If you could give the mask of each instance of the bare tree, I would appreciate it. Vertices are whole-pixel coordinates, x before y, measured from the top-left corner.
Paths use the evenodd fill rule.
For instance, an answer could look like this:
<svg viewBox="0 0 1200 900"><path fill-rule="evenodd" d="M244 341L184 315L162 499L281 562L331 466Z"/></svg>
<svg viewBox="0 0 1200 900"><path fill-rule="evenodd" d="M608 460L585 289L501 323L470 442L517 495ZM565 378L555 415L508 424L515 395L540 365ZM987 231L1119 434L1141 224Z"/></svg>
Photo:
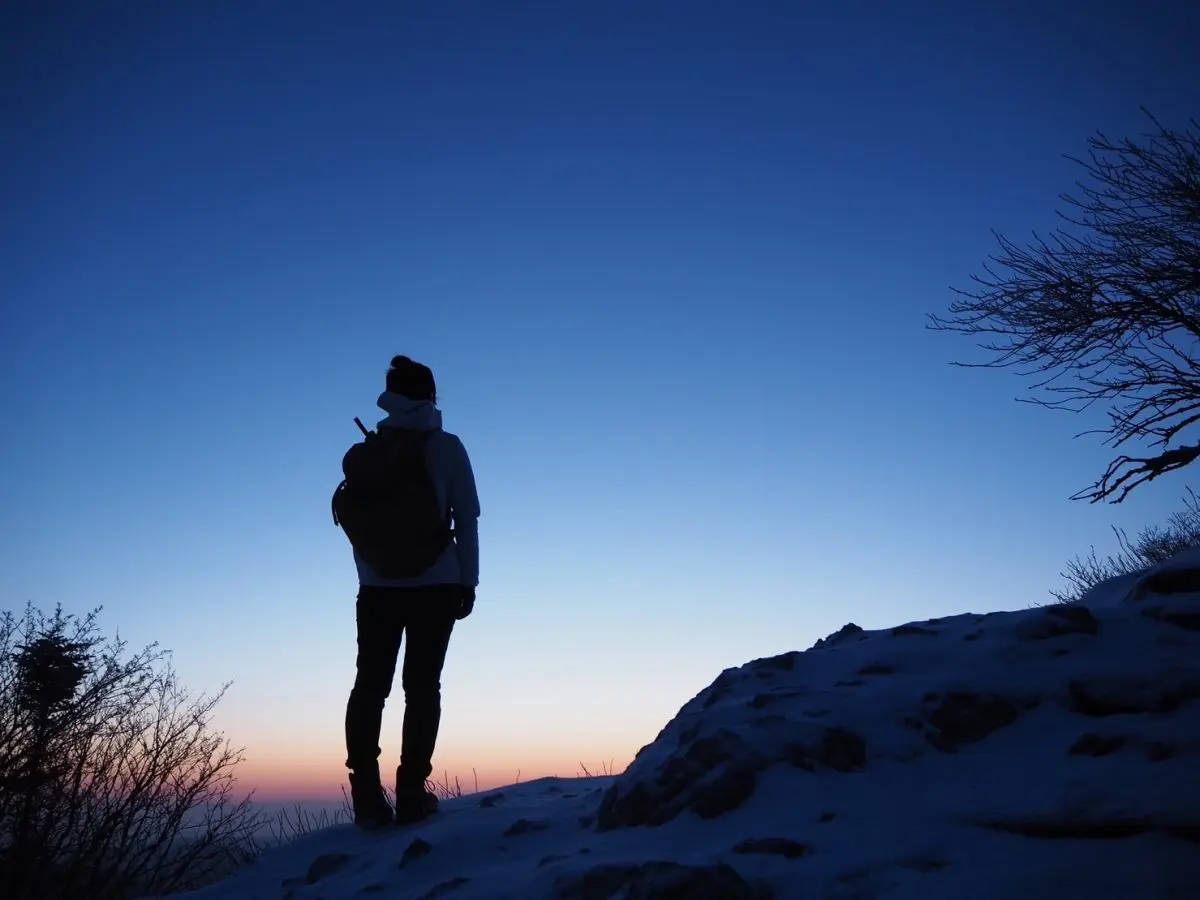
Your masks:
<svg viewBox="0 0 1200 900"><path fill-rule="evenodd" d="M257 822L248 797L236 800L234 770L242 755L209 727L211 713L223 695L192 697L180 687L164 653L153 646L130 656L121 640L102 640L95 625L95 612L81 620L58 611L49 617L29 606L21 618L7 612L0 616L0 894L9 899L83 897L110 900L188 889L220 876L254 856Z"/></svg>
<svg viewBox="0 0 1200 900"><path fill-rule="evenodd" d="M1184 132L1168 130L1147 112L1155 130L1139 139L1111 140L1100 133L1090 139L1087 159L1067 157L1084 169L1075 195L1063 194L1062 226L1022 247L997 233L1000 250L986 261L971 290L959 290L946 318L930 315L930 328L977 336L992 358L976 367L1015 367L1041 395L1026 401L1077 412L1096 404L1108 407L1109 426L1084 433L1105 434L1104 443L1118 449L1137 438L1151 448L1143 455L1117 454L1101 477L1071 499L1120 502L1137 486L1200 458L1200 444L1180 444L1184 432L1200 421L1200 133L1195 119Z"/></svg>

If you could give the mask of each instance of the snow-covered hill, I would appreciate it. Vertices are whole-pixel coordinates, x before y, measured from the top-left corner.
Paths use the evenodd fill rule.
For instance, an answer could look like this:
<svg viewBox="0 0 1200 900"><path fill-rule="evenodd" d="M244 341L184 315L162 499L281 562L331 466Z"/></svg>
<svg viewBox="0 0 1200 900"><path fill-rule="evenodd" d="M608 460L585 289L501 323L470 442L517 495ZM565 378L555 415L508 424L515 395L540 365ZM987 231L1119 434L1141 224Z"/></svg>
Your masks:
<svg viewBox="0 0 1200 900"><path fill-rule="evenodd" d="M621 776L600 779L544 780L448 802L437 819L418 826L369 835L348 826L330 827L269 853L225 882L188 896L229 900L268 898L356 898L622 900L780 898L923 900L1200 898L1200 553L1192 552L1138 578L1105 584L1077 606L951 617L869 632L851 624L805 651L756 660L725 672L686 705Z"/></svg>

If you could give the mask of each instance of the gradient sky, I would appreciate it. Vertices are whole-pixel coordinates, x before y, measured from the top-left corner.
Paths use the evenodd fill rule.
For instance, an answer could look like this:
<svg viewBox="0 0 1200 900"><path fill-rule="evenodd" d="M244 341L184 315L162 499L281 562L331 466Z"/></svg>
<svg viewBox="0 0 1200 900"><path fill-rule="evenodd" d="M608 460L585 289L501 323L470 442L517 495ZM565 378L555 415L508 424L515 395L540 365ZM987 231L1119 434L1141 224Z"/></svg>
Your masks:
<svg viewBox="0 0 1200 900"><path fill-rule="evenodd" d="M619 768L724 667L808 645L851 619L866 628L970 610L1017 608L1045 600L1065 561L1091 544L1112 550L1111 524L1135 528L1160 520L1179 503L1187 476L1147 486L1119 508L1069 503L1109 458L1095 440L1071 438L1090 421L1013 402L1025 384L1011 373L954 369L948 362L974 356L969 339L924 330L994 247L989 228L1017 237L1049 225L1089 134L1143 132L1142 104L1172 126L1197 113L1199 7L1178 2L672 3L24 2L1 4L0 329L0 604L104 608L100 622L136 644L161 641L186 684L203 691L233 681L216 723L249 752L243 780L269 796L334 795L343 781L342 712L353 675L355 569L328 505L357 416L372 422L388 358L406 352L436 370L446 423L472 452L481 495L482 581L476 613L456 630L443 679L446 709L436 768L493 784L612 762ZM399 700L385 715L385 766L399 756Z"/></svg>

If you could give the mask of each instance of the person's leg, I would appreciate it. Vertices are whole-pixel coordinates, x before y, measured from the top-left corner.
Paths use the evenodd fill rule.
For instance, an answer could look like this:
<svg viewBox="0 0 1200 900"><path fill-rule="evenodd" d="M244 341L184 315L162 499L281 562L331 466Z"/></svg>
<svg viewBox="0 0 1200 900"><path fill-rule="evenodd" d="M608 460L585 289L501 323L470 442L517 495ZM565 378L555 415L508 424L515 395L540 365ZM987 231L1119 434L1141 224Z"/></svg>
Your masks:
<svg viewBox="0 0 1200 900"><path fill-rule="evenodd" d="M383 709L391 690L404 625L394 594L385 588L361 587L356 606L357 645L356 678L347 704L345 720L346 765L351 771L351 784L357 819L373 819L392 815L382 791L378 760L381 750L379 744Z"/></svg>
<svg viewBox="0 0 1200 900"><path fill-rule="evenodd" d="M458 590L453 586L436 586L422 589L410 589L405 603L407 636L402 674L402 682L405 698L401 763L397 773L397 815L401 814L401 797L424 799L424 786L432 771L432 759L440 723L441 709L440 679L455 618Z"/></svg>

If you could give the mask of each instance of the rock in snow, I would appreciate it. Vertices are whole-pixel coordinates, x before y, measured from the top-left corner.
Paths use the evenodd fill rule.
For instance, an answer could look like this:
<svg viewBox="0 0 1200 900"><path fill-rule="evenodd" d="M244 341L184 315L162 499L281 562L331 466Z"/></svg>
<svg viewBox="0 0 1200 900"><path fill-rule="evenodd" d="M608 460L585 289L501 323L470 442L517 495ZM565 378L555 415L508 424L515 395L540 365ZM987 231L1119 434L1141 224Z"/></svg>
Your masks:
<svg viewBox="0 0 1200 900"><path fill-rule="evenodd" d="M273 851L218 885L187 895L198 900L408 898L559 900L715 900L817 898L828 900L994 900L1013 898L1146 900L1200 898L1200 552L1190 551L1139 577L1118 579L1094 589L1079 605L945 618L871 632L851 624L805 651L760 659L726 671L688 703L619 777L539 780L484 797L449 800L436 820L382 834L365 834L348 825L323 829Z"/></svg>

